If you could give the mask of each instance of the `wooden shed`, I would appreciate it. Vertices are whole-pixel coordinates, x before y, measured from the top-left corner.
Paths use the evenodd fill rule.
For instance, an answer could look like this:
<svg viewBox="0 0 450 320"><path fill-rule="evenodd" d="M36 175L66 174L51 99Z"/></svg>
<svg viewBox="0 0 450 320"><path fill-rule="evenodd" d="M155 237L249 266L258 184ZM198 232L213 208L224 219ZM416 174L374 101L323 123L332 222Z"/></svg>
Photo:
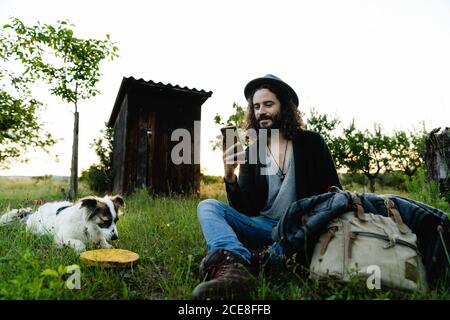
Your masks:
<svg viewBox="0 0 450 320"><path fill-rule="evenodd" d="M137 188L145 188L158 194L178 193L182 194L199 193L200 189L200 173L199 152L195 162L195 148L200 148L199 137L199 125L194 133L194 121L201 121L201 106L213 93L202 90L192 89L175 85L124 77L121 84L109 121L108 126L114 128L113 155L113 191L117 193L128 194L132 192ZM190 163L175 164L171 158L171 149L180 142L171 140L172 134L175 129L186 129L190 132L192 150Z"/></svg>

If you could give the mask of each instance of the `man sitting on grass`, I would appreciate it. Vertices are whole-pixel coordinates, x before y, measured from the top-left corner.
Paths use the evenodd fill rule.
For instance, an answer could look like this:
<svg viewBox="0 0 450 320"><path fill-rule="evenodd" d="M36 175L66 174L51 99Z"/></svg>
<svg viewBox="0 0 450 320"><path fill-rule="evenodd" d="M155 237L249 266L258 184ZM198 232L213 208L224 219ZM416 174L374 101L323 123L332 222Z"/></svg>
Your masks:
<svg viewBox="0 0 450 320"><path fill-rule="evenodd" d="M193 299L214 298L246 298L255 286L255 279L249 270L251 259L250 249L262 248L268 245L272 260L283 256L283 248L272 240L272 229L291 203L303 198L327 192L331 186L341 187L334 163L328 148L323 139L318 133L304 130L301 115L298 109L299 102L297 94L289 85L273 75L267 75L250 81L246 86L244 92L248 105L246 120L246 130L253 129L257 134L257 141L245 150L235 151L238 143L224 150L224 179L229 205L213 199L204 200L198 204L198 218L207 244L208 254L202 261L200 268L205 277L205 281L199 284L193 291ZM245 162L240 164L235 160L245 154ZM267 143L261 143L262 132L267 138ZM239 179L234 173L239 164ZM252 161L254 154L258 154L256 161Z"/></svg>

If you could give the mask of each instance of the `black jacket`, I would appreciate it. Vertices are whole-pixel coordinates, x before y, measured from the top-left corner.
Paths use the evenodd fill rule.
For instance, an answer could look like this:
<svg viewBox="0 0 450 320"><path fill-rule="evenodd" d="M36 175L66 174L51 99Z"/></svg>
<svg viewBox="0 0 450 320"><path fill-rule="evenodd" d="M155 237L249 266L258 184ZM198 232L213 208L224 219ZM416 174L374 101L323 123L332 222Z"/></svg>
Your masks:
<svg viewBox="0 0 450 320"><path fill-rule="evenodd" d="M305 130L298 133L293 139L293 154L295 166L295 176L297 200L319 194L327 192L331 186L336 186L342 188L338 177L334 163L329 150L323 138L317 133ZM264 165L259 161L255 164L249 164L249 147L246 150L246 163L240 165L238 182L234 184L225 183L229 204L238 211L244 214L252 216L258 215L264 206L268 195L268 187L265 175L261 175L261 170Z"/></svg>

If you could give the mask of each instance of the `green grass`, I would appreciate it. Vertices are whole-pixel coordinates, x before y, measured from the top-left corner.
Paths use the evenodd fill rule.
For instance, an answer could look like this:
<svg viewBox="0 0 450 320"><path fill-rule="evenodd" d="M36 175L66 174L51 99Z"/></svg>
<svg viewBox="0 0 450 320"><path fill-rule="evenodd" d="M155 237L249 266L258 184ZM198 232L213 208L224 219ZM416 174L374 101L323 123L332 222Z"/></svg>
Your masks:
<svg viewBox="0 0 450 320"><path fill-rule="evenodd" d="M23 225L14 224L0 228L0 299L189 299L193 288L202 280L197 267L207 250L196 216L196 206L201 199L212 197L226 202L226 195L222 184L202 185L201 197L153 197L141 190L126 198L126 210L118 225L119 239L113 243L115 247L131 250L138 253L141 258L139 264L132 269L105 269L90 267L82 263L76 253L68 248L57 248L49 237L33 235L24 231ZM442 290L421 294L400 295L387 291L365 289L365 284L358 282L345 285L334 283L320 283L310 280L299 272L288 270L275 270L267 274L260 274L258 278L258 288L252 298L257 299L413 299L449 299L449 293ZM35 207L42 201L62 200L62 194L60 190L66 184L49 181L11 181L0 178L0 212L4 212L9 206L13 208L30 206ZM81 289L69 290L66 286L67 275L64 268L72 265L79 265L81 272ZM81 185L81 196L89 194L89 190Z"/></svg>

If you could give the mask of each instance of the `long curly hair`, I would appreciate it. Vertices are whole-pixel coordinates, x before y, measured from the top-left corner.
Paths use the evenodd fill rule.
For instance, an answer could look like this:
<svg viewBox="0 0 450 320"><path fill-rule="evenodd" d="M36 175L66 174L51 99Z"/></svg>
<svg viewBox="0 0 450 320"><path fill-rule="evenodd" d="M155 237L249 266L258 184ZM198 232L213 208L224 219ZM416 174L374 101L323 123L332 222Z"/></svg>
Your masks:
<svg viewBox="0 0 450 320"><path fill-rule="evenodd" d="M280 116L279 114L280 125L279 129L286 139L291 140L298 133L305 129L305 127L300 110L298 108L290 98L281 90L279 88L269 84L263 84L254 90L249 100L245 120L245 130L254 129L257 133L259 129L258 121L256 119L253 107L253 97L256 91L263 89L267 89L274 93L280 102Z"/></svg>

